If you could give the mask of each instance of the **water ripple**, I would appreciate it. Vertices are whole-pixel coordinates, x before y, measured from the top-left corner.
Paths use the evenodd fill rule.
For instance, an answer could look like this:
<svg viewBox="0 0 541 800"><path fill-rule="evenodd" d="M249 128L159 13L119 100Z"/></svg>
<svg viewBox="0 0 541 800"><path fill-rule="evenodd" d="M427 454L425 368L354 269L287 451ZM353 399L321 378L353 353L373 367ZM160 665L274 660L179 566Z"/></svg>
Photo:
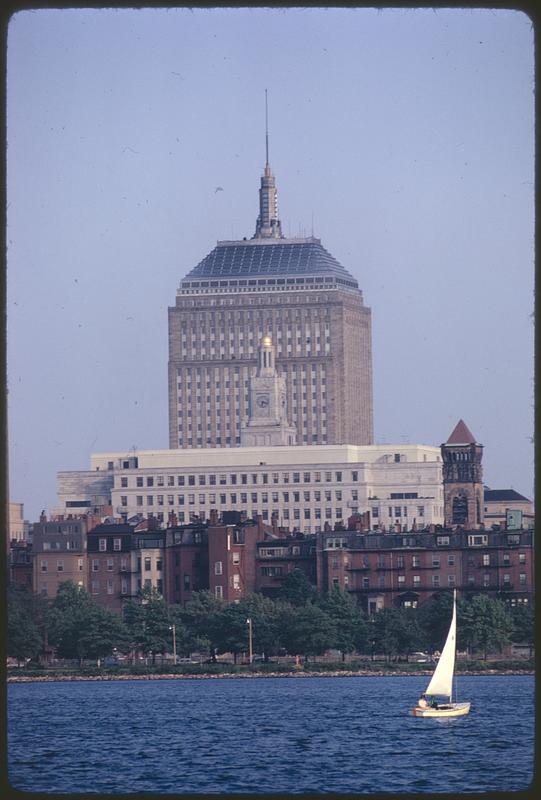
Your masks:
<svg viewBox="0 0 541 800"><path fill-rule="evenodd" d="M473 700L471 715L441 723L409 717L408 711L421 688L417 677L276 679L248 679L205 681L130 681L116 682L10 684L8 690L9 779L15 788L32 792L105 794L126 793L283 793L456 793L525 790L533 777L533 679L529 676L471 677L461 679L462 695Z"/></svg>

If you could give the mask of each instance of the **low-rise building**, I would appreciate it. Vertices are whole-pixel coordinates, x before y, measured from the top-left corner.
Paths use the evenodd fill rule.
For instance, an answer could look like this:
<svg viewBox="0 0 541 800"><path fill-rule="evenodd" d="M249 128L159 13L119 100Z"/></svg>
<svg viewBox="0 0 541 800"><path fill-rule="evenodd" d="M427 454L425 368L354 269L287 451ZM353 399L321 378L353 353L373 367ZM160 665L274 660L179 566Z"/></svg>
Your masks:
<svg viewBox="0 0 541 800"><path fill-rule="evenodd" d="M503 489L496 490L484 487L484 511L485 527L496 525L503 529L532 528L534 523L533 502L513 489Z"/></svg>
<svg viewBox="0 0 541 800"><path fill-rule="evenodd" d="M354 533L347 531L336 531L317 534L318 590L326 592L337 586L356 595L363 608L370 614L385 607L414 607L423 603L440 590L457 589L458 595L468 598L476 594L483 593L503 599L511 605L532 603L534 590L533 532L529 531L500 532L473 530L442 529L421 533L415 531L382 534L378 532Z"/></svg>
<svg viewBox="0 0 541 800"><path fill-rule="evenodd" d="M62 582L71 581L78 586L88 588L87 547L87 523L84 518L55 521L48 521L43 514L39 523L33 524L33 543L32 548L33 570L33 591L51 599L55 597L59 586Z"/></svg>
<svg viewBox="0 0 541 800"><path fill-rule="evenodd" d="M58 474L59 513L64 513L68 507L87 502L94 496L96 479L102 487L108 486L115 514L128 518L134 515L153 516L162 524L166 524L173 511L180 525L190 523L195 517L208 520L212 511L242 511L248 519L260 514L266 523L274 517L279 525L307 533L324 529L325 523L333 525L357 512L370 512L373 528L384 529L399 524L408 528L415 523L418 527L443 523L443 494L441 453L439 448L412 444L359 446L335 445L243 447L141 451L129 456L118 452L91 455L91 471L80 473L76 482L71 471Z"/></svg>

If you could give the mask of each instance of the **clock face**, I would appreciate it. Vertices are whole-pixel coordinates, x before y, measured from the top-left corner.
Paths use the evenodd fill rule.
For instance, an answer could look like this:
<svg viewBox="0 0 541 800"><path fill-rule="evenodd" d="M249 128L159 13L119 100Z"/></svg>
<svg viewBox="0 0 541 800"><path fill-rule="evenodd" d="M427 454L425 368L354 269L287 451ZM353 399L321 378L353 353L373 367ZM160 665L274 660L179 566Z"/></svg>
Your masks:
<svg viewBox="0 0 541 800"><path fill-rule="evenodd" d="M259 395L256 400L256 404L258 408L263 409L267 409L269 405L269 399L267 395Z"/></svg>

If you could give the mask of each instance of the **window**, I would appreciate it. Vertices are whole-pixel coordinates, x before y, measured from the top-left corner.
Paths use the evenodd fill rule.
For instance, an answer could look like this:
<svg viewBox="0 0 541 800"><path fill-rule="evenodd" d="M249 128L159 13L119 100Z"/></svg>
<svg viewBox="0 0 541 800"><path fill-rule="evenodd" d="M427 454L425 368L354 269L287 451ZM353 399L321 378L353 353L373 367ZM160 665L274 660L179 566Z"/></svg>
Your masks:
<svg viewBox="0 0 541 800"><path fill-rule="evenodd" d="M223 598L223 586L221 585L216 585L215 588L215 596L218 600Z"/></svg>
<svg viewBox="0 0 541 800"><path fill-rule="evenodd" d="M420 556L418 556L414 555L413 557L412 555L412 567L419 567L420 565Z"/></svg>
<svg viewBox="0 0 541 800"><path fill-rule="evenodd" d="M447 560L448 566L454 566L455 564L455 555L453 554L449 554Z"/></svg>
<svg viewBox="0 0 541 800"><path fill-rule="evenodd" d="M519 584L522 586L526 585L526 573L520 573L519 576Z"/></svg>
<svg viewBox="0 0 541 800"><path fill-rule="evenodd" d="M100 538L99 541L99 551L101 552L105 552L107 548L107 540L102 538Z"/></svg>
<svg viewBox="0 0 541 800"><path fill-rule="evenodd" d="M147 477L147 487L153 487L154 483L154 481L153 477Z"/></svg>
<svg viewBox="0 0 541 800"><path fill-rule="evenodd" d="M526 562L526 554L524 553L519 553L519 564L525 564Z"/></svg>
<svg viewBox="0 0 541 800"><path fill-rule="evenodd" d="M452 574L448 574L448 586L452 586L454 587L456 582L455 575L455 574L450 573Z"/></svg>
<svg viewBox="0 0 541 800"><path fill-rule="evenodd" d="M121 477L121 488L127 488L128 486L128 481L127 477Z"/></svg>
<svg viewBox="0 0 541 800"><path fill-rule="evenodd" d="M217 575L222 575L223 569L223 563L220 561L216 561L215 564L214 574Z"/></svg>
<svg viewBox="0 0 541 800"><path fill-rule="evenodd" d="M440 566L440 560L439 556L432 556L432 567L435 568L439 568Z"/></svg>
<svg viewBox="0 0 541 800"><path fill-rule="evenodd" d="M136 477L136 486L139 487L143 487L143 477Z"/></svg>
<svg viewBox="0 0 541 800"><path fill-rule="evenodd" d="M147 571L151 571L151 558L149 557L145 557L144 560L144 570Z"/></svg>
<svg viewBox="0 0 541 800"><path fill-rule="evenodd" d="M114 561L112 558L108 558L107 561L107 571L113 571L114 565Z"/></svg>
<svg viewBox="0 0 541 800"><path fill-rule="evenodd" d="M413 575L413 586L418 588L418 586L419 588L421 583L420 576L418 575Z"/></svg>
<svg viewBox="0 0 541 800"><path fill-rule="evenodd" d="M98 594L100 590L100 585L99 580L92 580L91 583L91 593L94 594Z"/></svg>
<svg viewBox="0 0 541 800"><path fill-rule="evenodd" d="M489 566L490 564L490 555L488 554L483 554L482 560L483 566Z"/></svg>
<svg viewBox="0 0 541 800"><path fill-rule="evenodd" d="M113 580L107 580L107 593L108 595L112 595L114 592L114 584Z"/></svg>
<svg viewBox="0 0 541 800"><path fill-rule="evenodd" d="M121 539L119 538L114 538L113 541L113 550L118 552L119 551L121 550Z"/></svg>
<svg viewBox="0 0 541 800"><path fill-rule="evenodd" d="M99 559L92 559L92 571L94 571L94 572L99 570Z"/></svg>
<svg viewBox="0 0 541 800"><path fill-rule="evenodd" d="M78 571L83 571L83 560L82 558L78 558Z"/></svg>
<svg viewBox="0 0 541 800"><path fill-rule="evenodd" d="M432 578L432 586L435 587L439 587L440 585L440 576L438 575L433 575Z"/></svg>
<svg viewBox="0 0 541 800"><path fill-rule="evenodd" d="M57 563L57 571L60 572L64 571L64 561L62 560L58 560Z"/></svg>
<svg viewBox="0 0 541 800"><path fill-rule="evenodd" d="M240 563L240 553L238 552L233 552L232 555L232 563L235 565L239 565Z"/></svg>
<svg viewBox="0 0 541 800"><path fill-rule="evenodd" d="M437 545L441 546L448 545L449 545L449 537L447 536L438 536L437 539Z"/></svg>

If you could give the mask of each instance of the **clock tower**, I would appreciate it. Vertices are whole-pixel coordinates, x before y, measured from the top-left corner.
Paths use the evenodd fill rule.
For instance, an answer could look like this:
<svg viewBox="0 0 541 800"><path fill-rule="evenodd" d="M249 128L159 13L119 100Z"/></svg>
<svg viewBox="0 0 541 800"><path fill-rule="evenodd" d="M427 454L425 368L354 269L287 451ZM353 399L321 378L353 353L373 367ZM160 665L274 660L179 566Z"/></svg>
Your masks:
<svg viewBox="0 0 541 800"><path fill-rule="evenodd" d="M275 350L271 337L267 335L262 340L258 350L258 364L256 373L251 377L249 385L249 418L241 427L241 447L296 445L296 429L288 423L286 411L286 390L285 379L277 374L275 366Z"/></svg>

